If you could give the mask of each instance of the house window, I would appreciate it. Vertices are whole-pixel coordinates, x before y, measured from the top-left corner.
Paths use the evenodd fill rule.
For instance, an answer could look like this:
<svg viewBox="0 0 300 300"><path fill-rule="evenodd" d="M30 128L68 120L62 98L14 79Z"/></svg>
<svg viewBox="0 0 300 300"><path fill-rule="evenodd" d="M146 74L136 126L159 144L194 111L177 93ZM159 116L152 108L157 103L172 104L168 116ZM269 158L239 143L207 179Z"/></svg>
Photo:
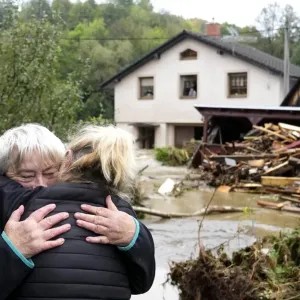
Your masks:
<svg viewBox="0 0 300 300"><path fill-rule="evenodd" d="M230 73L228 74L229 84L229 97L246 97L247 95L247 73Z"/></svg>
<svg viewBox="0 0 300 300"><path fill-rule="evenodd" d="M143 99L153 99L154 95L154 78L152 77L142 77L144 78L139 78L140 88L140 98Z"/></svg>
<svg viewBox="0 0 300 300"><path fill-rule="evenodd" d="M186 76L181 76L180 79L181 85L180 90L181 88L180 94L181 92L181 98L196 98L197 96L197 75L190 75Z"/></svg>
<svg viewBox="0 0 300 300"><path fill-rule="evenodd" d="M193 50L189 49L186 50L181 53L180 54L180 59L183 60L193 60L197 59L197 52Z"/></svg>

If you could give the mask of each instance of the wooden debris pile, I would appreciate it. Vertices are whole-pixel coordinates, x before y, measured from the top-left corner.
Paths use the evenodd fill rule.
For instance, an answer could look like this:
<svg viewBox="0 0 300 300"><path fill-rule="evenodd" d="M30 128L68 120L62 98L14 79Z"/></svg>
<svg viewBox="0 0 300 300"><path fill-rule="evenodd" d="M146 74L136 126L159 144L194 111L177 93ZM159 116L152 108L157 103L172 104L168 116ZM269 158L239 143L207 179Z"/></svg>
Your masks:
<svg viewBox="0 0 300 300"><path fill-rule="evenodd" d="M216 147L212 145L201 145L197 150L201 157L201 162L199 169L203 180L207 181L209 185L214 187L227 186L232 191L260 192L258 193L271 192L265 188L274 185L274 181L270 184L273 177L283 176L295 178L284 182L283 186L294 185L300 180L300 163L300 127L282 123L275 125L269 122L263 126L253 126L253 130L247 134L242 142L223 145ZM283 179L280 180L276 184L282 185Z"/></svg>
<svg viewBox="0 0 300 300"><path fill-rule="evenodd" d="M202 250L199 255L198 259L185 261L186 262L172 263L169 275L169 282L178 288L181 300L193 300L197 299L206 300L284 300L300 299L300 284L299 280L300 272L300 258L299 253L300 241L299 236L300 232L299 227L292 232L268 236L249 247L235 252L230 258L221 245L216 254L211 251Z"/></svg>

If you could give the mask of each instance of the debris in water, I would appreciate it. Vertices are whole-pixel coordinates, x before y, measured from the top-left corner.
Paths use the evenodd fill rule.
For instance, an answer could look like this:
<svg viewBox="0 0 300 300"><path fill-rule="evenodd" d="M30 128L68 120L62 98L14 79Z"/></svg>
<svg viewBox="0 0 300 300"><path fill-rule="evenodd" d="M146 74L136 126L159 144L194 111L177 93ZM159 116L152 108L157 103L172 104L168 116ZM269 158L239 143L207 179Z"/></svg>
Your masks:
<svg viewBox="0 0 300 300"><path fill-rule="evenodd" d="M158 193L162 195L167 195L172 193L174 189L175 185L175 181L169 178L165 180L163 184L162 184L158 190Z"/></svg>

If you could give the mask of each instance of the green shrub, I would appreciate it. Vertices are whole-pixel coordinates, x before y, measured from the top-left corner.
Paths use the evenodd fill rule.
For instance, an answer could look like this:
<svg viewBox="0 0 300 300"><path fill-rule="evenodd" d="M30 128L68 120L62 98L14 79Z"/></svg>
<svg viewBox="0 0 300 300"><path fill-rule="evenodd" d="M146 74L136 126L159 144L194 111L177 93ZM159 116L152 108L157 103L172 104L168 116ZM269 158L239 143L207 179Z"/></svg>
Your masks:
<svg viewBox="0 0 300 300"><path fill-rule="evenodd" d="M190 158L188 152L186 151L187 150L170 147L165 147L161 148L156 148L155 151L155 156L156 160L161 162L165 165L172 166L181 166L187 164Z"/></svg>

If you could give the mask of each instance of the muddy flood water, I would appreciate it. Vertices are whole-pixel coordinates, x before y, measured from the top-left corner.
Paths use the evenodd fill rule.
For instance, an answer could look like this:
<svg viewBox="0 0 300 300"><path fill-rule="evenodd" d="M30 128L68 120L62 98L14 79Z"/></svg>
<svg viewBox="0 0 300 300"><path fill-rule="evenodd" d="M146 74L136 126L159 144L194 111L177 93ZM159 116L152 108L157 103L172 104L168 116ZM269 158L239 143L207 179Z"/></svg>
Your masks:
<svg viewBox="0 0 300 300"><path fill-rule="evenodd" d="M256 209L252 214L238 213L218 214L205 217L201 231L201 242L208 249L214 248L223 243L230 240L225 248L229 253L233 251L251 244L258 238L270 233L275 233L281 230L293 228L299 224L299 215L285 212L280 212L257 207L256 201L260 199L269 200L275 200L272 196L238 193L216 193L211 204L214 205L242 207L252 207ZM149 217L143 221L151 231L155 242L156 260L157 265L155 282L149 292L143 295L131 297L135 300L178 300L178 292L175 288L167 284L164 285L171 261L181 261L196 257L199 249L198 244L198 227L201 217L193 218L164 220L159 218ZM161 196L156 192L159 186L168 178L179 180L185 177L187 170L183 168L176 168L164 167L154 160L152 152L142 150L139 154L140 167L149 166L143 174L142 181L143 188L149 199L146 203L147 207L165 212L173 212L192 213L205 207L213 195L213 191L205 186L196 190L185 192L182 196L176 197Z"/></svg>

